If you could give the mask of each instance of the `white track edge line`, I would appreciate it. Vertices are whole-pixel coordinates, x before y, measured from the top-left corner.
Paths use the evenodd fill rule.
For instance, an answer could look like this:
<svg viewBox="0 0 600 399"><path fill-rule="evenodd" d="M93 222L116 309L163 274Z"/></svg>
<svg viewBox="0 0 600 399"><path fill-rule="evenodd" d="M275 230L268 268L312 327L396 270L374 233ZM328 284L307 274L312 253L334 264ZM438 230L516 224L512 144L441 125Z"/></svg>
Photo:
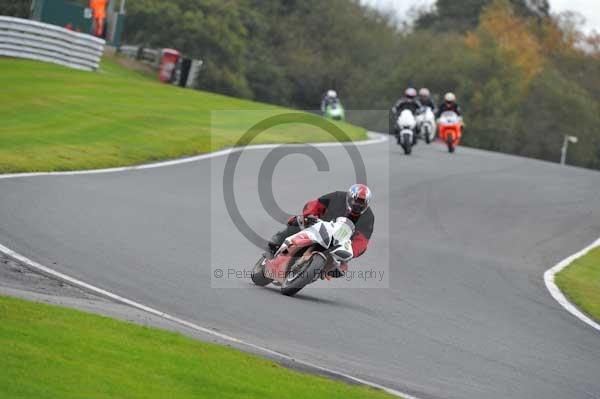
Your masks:
<svg viewBox="0 0 600 399"><path fill-rule="evenodd" d="M582 312L572 303L567 299L563 293L555 283L555 276L574 261L590 252L593 249L600 246L600 239L597 240L580 251L566 258L548 270L544 274L544 280L546 287L554 299L565 309L580 320L600 332L600 325Z"/></svg>
<svg viewBox="0 0 600 399"><path fill-rule="evenodd" d="M388 140L388 135L368 131L369 139L360 141L344 142L331 142L313 143L291 144L266 144L250 145L243 147L236 147L189 157L138 165L99 169L82 170L55 172L34 172L16 173L0 174L0 179L46 176L64 176L77 175L98 174L122 172L157 168L177 165L204 160L247 150L256 150L276 148L281 146L290 147L308 145L316 147L327 147L351 145L360 146L381 143Z"/></svg>
<svg viewBox="0 0 600 399"><path fill-rule="evenodd" d="M402 397L406 399L420 399L415 397L387 387L306 361L301 360L246 341L211 330L123 297L69 276L42 265L0 244L0 251L13 258L44 274L48 275L84 289L112 299L119 302L160 317L208 335L227 341L248 347L283 360L290 361L302 365L364 385L379 389L392 395ZM368 135L372 138L366 140L346 143L342 142L306 143L298 144L268 144L254 145L238 148L232 148L200 155L178 159L154 163L131 166L100 169L57 172L40 172L22 173L0 174L0 179L46 176L63 176L110 173L157 168L189 163L230 154L244 150L251 150L268 149L283 146L294 146L311 145L317 147L343 146L352 144L356 146L381 143L388 140L387 135L368 131Z"/></svg>
<svg viewBox="0 0 600 399"><path fill-rule="evenodd" d="M75 286L111 299L115 301L146 312L202 333L208 335L218 338L222 340L244 346L274 357L301 365L363 385L378 389L395 396L401 397L405 399L420 399L394 389L335 370L289 356L262 346L254 344L201 326L126 298L69 276L34 261L0 244L0 252L21 262L45 275L50 276L68 283Z"/></svg>

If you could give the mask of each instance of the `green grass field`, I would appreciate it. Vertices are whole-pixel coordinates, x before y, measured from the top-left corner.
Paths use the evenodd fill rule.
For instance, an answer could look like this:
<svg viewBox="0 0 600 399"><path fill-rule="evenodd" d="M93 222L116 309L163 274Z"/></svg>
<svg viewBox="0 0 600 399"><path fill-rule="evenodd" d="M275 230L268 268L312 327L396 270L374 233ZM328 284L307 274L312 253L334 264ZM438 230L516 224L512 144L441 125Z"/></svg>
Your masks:
<svg viewBox="0 0 600 399"><path fill-rule="evenodd" d="M390 396L374 389L348 384L290 370L264 359L222 346L199 342L179 334L140 326L70 309L0 296L0 397L13 399L22 398L144 398L255 398L259 399L278 398L385 398Z"/></svg>
<svg viewBox="0 0 600 399"><path fill-rule="evenodd" d="M558 286L567 297L571 301L583 311L596 320L600 322L600 247L594 249L584 256L574 261L573 263L556 275L555 281Z"/></svg>
<svg viewBox="0 0 600 399"><path fill-rule="evenodd" d="M119 66L114 60L104 58L98 72L78 71L47 63L6 58L0 58L0 121L0 172L48 171L90 169L135 164L208 152L233 145L251 124L265 115L290 111L275 106L237 99L211 93L183 89L158 83L154 77ZM298 123L273 128L258 136L254 143L287 143L332 141L332 137L321 129ZM342 123L338 124L352 140L367 137L364 129ZM211 129L211 111L228 111L236 111L219 114L218 126Z"/></svg>

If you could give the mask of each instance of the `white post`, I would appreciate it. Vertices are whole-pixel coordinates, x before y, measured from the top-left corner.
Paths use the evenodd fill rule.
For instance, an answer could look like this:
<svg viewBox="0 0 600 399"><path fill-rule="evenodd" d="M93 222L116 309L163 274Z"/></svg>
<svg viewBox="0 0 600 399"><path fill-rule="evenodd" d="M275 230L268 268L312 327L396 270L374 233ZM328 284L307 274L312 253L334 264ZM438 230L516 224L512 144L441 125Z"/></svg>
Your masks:
<svg viewBox="0 0 600 399"><path fill-rule="evenodd" d="M120 9L119 13L122 14L126 13L125 12L125 0L121 0L120 5Z"/></svg>
<svg viewBox="0 0 600 399"><path fill-rule="evenodd" d="M566 134L564 137L563 145L561 151L561 162L560 160L561 165L565 165L566 163L566 156L568 145L568 137Z"/></svg>
<svg viewBox="0 0 600 399"><path fill-rule="evenodd" d="M567 156L568 146L569 142L574 144L578 142L578 138L574 136L565 135L563 145L561 151L561 165L565 165Z"/></svg>

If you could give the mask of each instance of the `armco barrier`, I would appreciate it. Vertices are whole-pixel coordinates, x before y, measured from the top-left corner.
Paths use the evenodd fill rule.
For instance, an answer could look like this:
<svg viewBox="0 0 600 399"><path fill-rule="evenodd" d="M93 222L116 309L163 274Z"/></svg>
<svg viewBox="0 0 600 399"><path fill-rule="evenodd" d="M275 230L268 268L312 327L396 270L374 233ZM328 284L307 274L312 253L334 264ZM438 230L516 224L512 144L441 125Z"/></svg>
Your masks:
<svg viewBox="0 0 600 399"><path fill-rule="evenodd" d="M105 41L88 34L75 32L58 26L25 19L4 16L0 16L0 56L6 56L30 59L54 63L73 68L90 71L97 69L104 49Z"/></svg>

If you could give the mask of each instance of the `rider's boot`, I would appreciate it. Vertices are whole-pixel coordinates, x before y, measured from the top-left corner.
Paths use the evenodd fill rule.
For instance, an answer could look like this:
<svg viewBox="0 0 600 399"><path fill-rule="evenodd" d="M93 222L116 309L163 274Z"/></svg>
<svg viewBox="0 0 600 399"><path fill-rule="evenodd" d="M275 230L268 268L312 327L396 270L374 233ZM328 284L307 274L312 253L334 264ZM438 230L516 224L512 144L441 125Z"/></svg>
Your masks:
<svg viewBox="0 0 600 399"><path fill-rule="evenodd" d="M276 252L283 243L286 238L290 236L299 232L300 228L297 226L292 225L288 225L282 230L278 232L268 241L266 250L266 254L269 259L273 257Z"/></svg>

